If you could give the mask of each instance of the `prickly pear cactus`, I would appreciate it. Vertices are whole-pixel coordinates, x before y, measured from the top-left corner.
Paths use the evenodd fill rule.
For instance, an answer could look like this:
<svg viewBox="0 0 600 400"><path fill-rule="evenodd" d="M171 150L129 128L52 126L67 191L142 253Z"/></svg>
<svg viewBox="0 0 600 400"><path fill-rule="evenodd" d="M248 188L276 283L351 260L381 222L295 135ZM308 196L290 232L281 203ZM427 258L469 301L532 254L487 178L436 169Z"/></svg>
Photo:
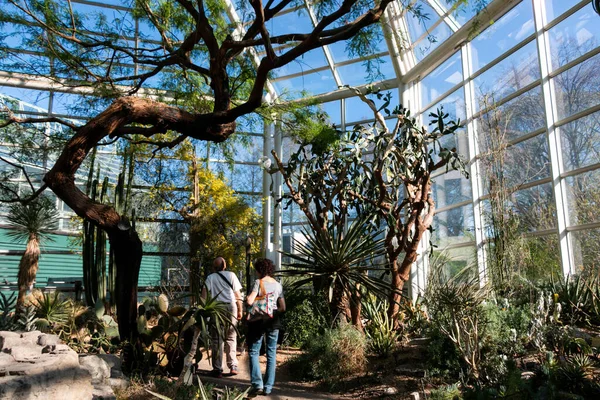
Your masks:
<svg viewBox="0 0 600 400"><path fill-rule="evenodd" d="M165 294L161 294L158 296L157 303L157 307L160 311L162 314L167 313L169 307L169 302L167 297Z"/></svg>

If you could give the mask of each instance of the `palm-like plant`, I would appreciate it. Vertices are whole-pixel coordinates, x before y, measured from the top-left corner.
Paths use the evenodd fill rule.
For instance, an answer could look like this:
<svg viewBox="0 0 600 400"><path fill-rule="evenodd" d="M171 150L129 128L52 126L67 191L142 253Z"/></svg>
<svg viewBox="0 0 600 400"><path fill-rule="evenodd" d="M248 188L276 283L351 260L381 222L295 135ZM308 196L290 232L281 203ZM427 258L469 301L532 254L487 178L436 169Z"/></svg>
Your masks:
<svg viewBox="0 0 600 400"><path fill-rule="evenodd" d="M232 314L229 310L227 303L217 300L218 295L211 297L209 294L206 299L199 298L196 307L192 308L184 315L183 319L188 321L183 324L179 337L183 337L183 332L192 327L194 332L191 345L184 359L184 366L179 381L184 384L190 384L192 376L192 367L194 358L197 353L197 347L199 338L203 342L206 348L210 348L211 338L211 333L213 330L223 337L232 324Z"/></svg>
<svg viewBox="0 0 600 400"><path fill-rule="evenodd" d="M57 218L58 214L51 200L47 197L41 196L26 204L18 203L11 205L7 219L12 230L7 233L15 242L27 240L26 248L19 264L18 285L17 311L24 306L24 302L27 291L31 288L35 280L38 268L40 253L40 244L45 240L51 240L47 232L52 228Z"/></svg>
<svg viewBox="0 0 600 400"><path fill-rule="evenodd" d="M295 243L294 248L294 253L281 253L294 261L285 265L290 269L281 270L282 275L301 278L292 283L292 287L299 287L308 283L316 284L317 289L324 290L327 294L333 323L340 318L348 317L347 310L349 305L353 323L359 324L360 308L360 295L361 287L372 293L385 297L389 292L389 284L382 280L369 275L369 271L386 271L386 268L378 267L375 263L379 257L384 257L385 245L383 238L378 239L378 234L373 235L366 233L365 225L367 221L360 219L354 221L345 232L335 227L331 227L327 230L314 233L303 232L307 243Z"/></svg>

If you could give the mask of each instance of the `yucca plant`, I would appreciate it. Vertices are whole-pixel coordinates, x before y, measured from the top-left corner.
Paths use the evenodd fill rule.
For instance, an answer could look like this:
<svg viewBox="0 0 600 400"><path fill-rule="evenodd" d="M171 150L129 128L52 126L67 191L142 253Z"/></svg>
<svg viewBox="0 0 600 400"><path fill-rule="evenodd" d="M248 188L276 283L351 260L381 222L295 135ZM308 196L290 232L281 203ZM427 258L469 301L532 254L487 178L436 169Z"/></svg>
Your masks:
<svg viewBox="0 0 600 400"><path fill-rule="evenodd" d="M372 235L367 233L365 228L366 220L360 219L354 221L345 232L335 227L331 227L326 231L321 231L314 233L303 231L306 243L294 243L294 253L281 252L293 261L283 265L287 268L279 272L283 275L294 277L301 277L292 283L292 287L299 287L311 283L315 285L318 290L324 290L328 299L332 322L335 323L348 317L346 310L350 306L352 314L352 320L355 325L360 321L360 292L362 287L369 292L385 297L389 292L389 283L369 275L369 271L386 271L386 268L378 267L375 263L379 257L384 257L384 240L378 238L378 233Z"/></svg>
<svg viewBox="0 0 600 400"><path fill-rule="evenodd" d="M241 400L246 399L247 392L251 389L247 388L243 393L236 389L232 389L228 387L224 387L223 389L212 387L206 387L202 382L199 377L197 377L198 387L195 397L196 399L205 400L212 400L215 398L221 400ZM172 398L146 389L145 390L149 393L158 398L162 400L173 400Z"/></svg>
<svg viewBox="0 0 600 400"><path fill-rule="evenodd" d="M40 196L28 203L15 203L10 206L7 218L11 230L6 234L14 240L21 242L26 240L26 249L19 263L18 282L17 313L24 305L26 293L32 286L35 280L37 274L40 255L40 245L45 240L51 240L48 231L54 227L58 214L51 199L45 196Z"/></svg>

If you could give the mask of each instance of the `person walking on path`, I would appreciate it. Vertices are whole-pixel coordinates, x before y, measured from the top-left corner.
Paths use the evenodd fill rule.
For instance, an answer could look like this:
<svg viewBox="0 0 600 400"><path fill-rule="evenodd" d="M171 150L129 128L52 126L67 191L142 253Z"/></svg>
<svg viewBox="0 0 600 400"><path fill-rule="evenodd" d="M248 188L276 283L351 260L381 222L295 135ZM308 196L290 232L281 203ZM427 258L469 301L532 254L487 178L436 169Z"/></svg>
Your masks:
<svg viewBox="0 0 600 400"><path fill-rule="evenodd" d="M241 290L242 286L237 277L232 271L225 271L227 266L225 259L221 257L217 257L213 262L213 272L206 279L205 284L202 290L201 296L204 300L207 295L207 289L211 296L217 296L217 300L227 303L232 316L232 323L224 333L214 330L211 335L212 363L213 370L210 374L215 377L222 377L223 371L222 363L223 361L223 351L225 351L226 359L231 375L238 375L237 346L237 334L236 327L238 322L242 317L242 299Z"/></svg>
<svg viewBox="0 0 600 400"><path fill-rule="evenodd" d="M273 309L273 318L259 320L255 321L249 320L247 337L249 352L249 360L250 374L252 387L248 394L248 397L254 397L261 392L265 395L269 395L272 391L275 379L276 363L276 352L279 330L281 326L280 316L286 309L282 285L273 278L274 268L273 262L268 259L259 259L253 263L259 278L255 282L252 290L248 295L246 301L248 306L252 306L257 298L257 296L264 296L268 294L276 300ZM259 360L259 354L263 336L266 336L266 349L267 363L264 381L261 372Z"/></svg>

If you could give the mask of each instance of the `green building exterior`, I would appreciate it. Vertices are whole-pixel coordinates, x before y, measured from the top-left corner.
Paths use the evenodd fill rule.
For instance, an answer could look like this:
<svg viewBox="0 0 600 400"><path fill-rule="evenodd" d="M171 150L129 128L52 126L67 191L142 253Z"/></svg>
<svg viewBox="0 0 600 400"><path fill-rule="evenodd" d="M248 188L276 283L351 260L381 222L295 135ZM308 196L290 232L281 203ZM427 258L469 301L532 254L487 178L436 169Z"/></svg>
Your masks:
<svg viewBox="0 0 600 400"><path fill-rule="evenodd" d="M83 277L82 267L81 246L76 244L73 236L51 234L52 241L46 240L41 247L42 253L40 259L35 287L45 287L49 278L78 277ZM6 233L10 230L0 228L0 286L16 285L18 272L18 265L25 247L25 243L14 242ZM161 280L161 257L144 255L142 262L139 279L139 286L150 286L159 285ZM155 251L154 246L145 244L144 251Z"/></svg>

